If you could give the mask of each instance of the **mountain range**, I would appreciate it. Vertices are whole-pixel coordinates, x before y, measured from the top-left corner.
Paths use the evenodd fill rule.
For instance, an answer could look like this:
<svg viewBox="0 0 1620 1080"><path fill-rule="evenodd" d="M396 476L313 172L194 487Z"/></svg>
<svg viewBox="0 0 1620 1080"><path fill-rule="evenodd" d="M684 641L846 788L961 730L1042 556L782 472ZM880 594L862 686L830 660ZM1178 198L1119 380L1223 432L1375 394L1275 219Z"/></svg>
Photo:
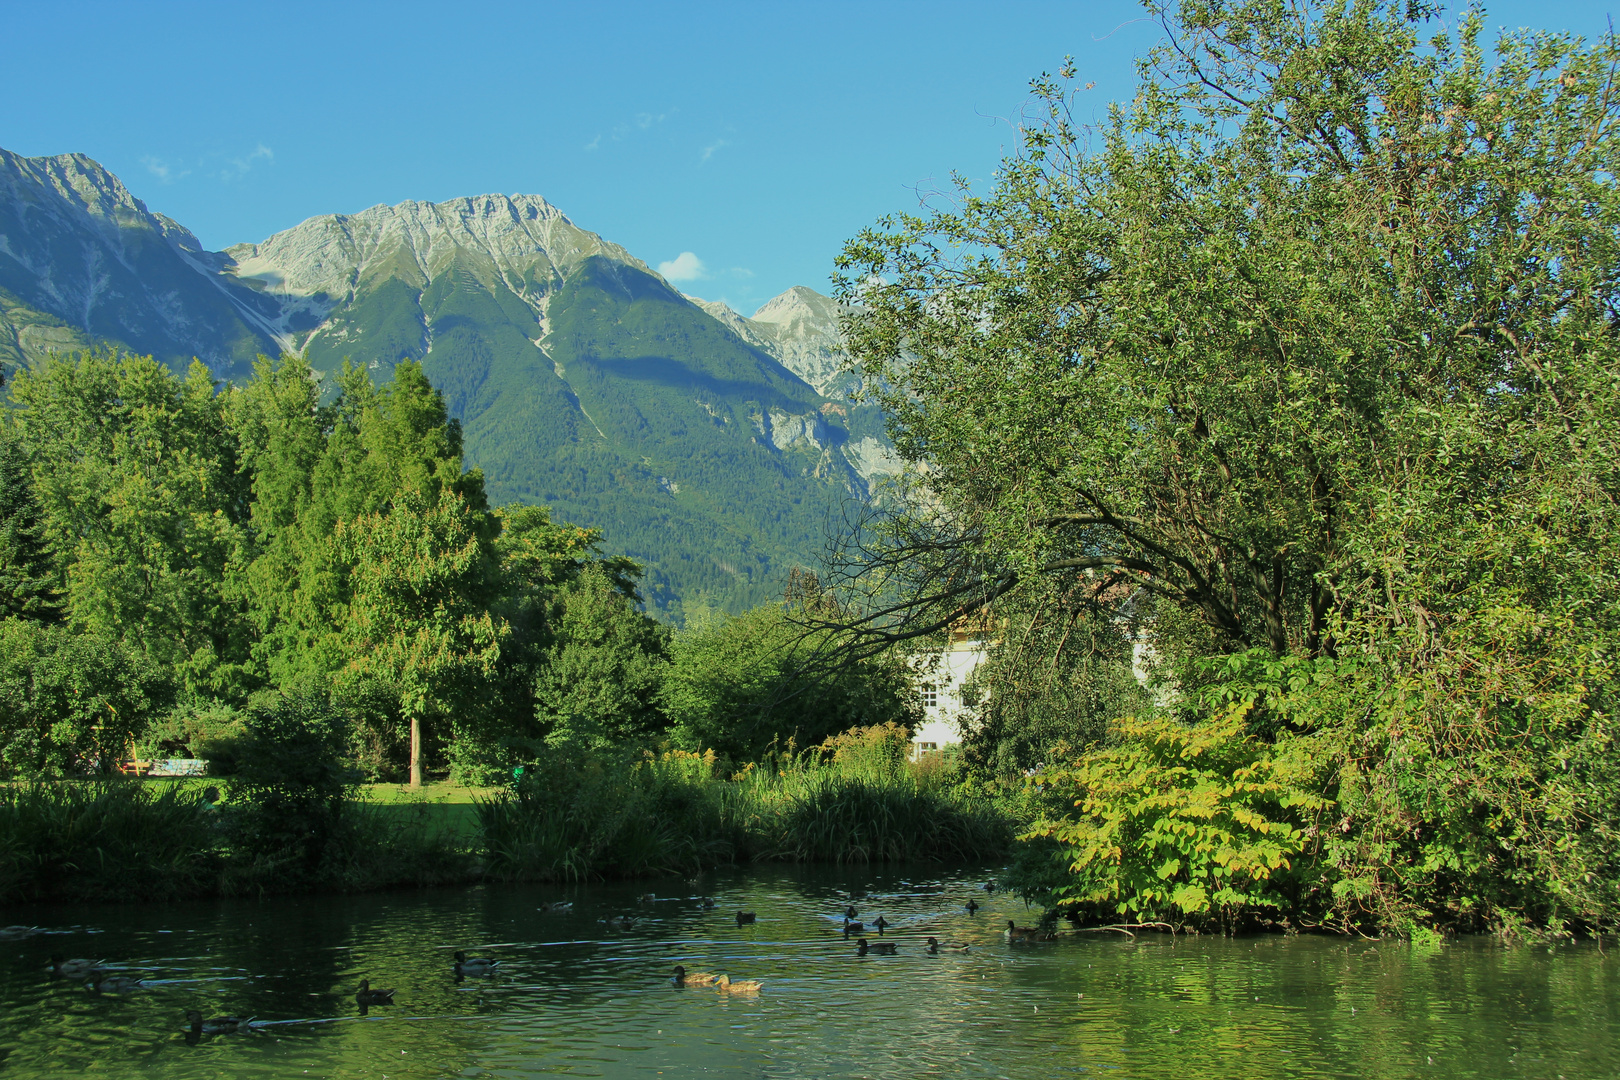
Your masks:
<svg viewBox="0 0 1620 1080"><path fill-rule="evenodd" d="M645 564L644 594L654 612L677 619L694 601L734 611L778 595L789 567L812 562L845 508L896 467L879 411L850 399L851 377L840 368L837 303L805 287L789 289L747 318L721 303L686 296L624 248L580 227L538 195L490 195L318 216L262 241L210 253L182 225L149 210L112 174L83 154L27 158L0 150L0 366L11 368L56 353L104 343L155 356L179 370L198 357L223 381L245 381L258 354L300 351L326 375L348 360L367 366L382 383L401 359L418 360L463 426L467 462L483 468L491 502L548 503L557 518L603 529L608 548Z"/></svg>

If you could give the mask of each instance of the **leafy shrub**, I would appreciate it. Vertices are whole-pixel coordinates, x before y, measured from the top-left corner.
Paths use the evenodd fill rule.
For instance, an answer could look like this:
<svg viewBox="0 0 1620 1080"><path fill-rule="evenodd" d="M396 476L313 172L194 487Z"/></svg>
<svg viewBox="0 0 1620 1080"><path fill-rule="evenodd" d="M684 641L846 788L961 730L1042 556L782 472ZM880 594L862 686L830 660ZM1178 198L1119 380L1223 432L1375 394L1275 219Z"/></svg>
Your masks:
<svg viewBox="0 0 1620 1080"><path fill-rule="evenodd" d="M1313 817L1333 805L1320 794L1322 780L1304 738L1273 746L1246 732L1249 705L1240 704L1192 727L1165 718L1127 719L1117 724L1117 745L1088 754L1071 768L1044 771L1030 781L1051 790L1050 814L1035 823L1023 838L1039 843L1017 868L1024 877L1016 885L1057 907L1126 918L1208 926L1231 932L1262 911L1284 907L1283 877L1307 845Z"/></svg>
<svg viewBox="0 0 1620 1080"><path fill-rule="evenodd" d="M247 723L249 739L235 782L231 785L227 821L234 851L233 874L241 880L259 884L280 877L282 887L319 879L323 860L350 804L357 778L342 756L349 735L346 718L325 694L310 689L267 696L251 704Z"/></svg>
<svg viewBox="0 0 1620 1080"><path fill-rule="evenodd" d="M0 766L10 772L63 775L111 771L152 714L172 698L172 689L164 673L143 654L108 638L18 619L0 620Z"/></svg>

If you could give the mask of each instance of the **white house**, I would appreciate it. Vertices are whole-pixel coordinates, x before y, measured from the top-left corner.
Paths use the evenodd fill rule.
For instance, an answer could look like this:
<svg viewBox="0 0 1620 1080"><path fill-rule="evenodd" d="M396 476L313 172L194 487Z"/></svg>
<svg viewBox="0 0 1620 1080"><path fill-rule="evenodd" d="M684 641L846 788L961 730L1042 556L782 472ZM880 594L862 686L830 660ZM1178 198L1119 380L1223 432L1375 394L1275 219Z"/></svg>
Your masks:
<svg viewBox="0 0 1620 1080"><path fill-rule="evenodd" d="M979 703L970 692L964 697L964 691L974 670L985 660L991 642L988 627L969 628L964 625L950 633L947 643L923 677L920 686L924 718L912 735L912 758L960 743L962 739L960 724L963 715Z"/></svg>

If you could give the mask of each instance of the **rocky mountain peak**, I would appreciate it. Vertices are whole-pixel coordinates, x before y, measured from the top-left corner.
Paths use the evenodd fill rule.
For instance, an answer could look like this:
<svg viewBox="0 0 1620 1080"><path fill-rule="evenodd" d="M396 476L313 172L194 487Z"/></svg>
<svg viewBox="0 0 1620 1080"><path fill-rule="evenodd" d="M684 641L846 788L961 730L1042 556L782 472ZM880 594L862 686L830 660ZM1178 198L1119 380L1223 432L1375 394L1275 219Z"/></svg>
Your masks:
<svg viewBox="0 0 1620 1080"><path fill-rule="evenodd" d="M773 324L790 333L836 334L841 306L833 299L804 286L794 286L763 304L752 316L753 321Z"/></svg>
<svg viewBox="0 0 1620 1080"><path fill-rule="evenodd" d="M627 250L575 225L566 215L539 195L484 194L434 203L412 200L393 205L380 204L353 214L330 214L313 217L258 244L243 244L227 249L240 279L270 292L292 297L339 296L361 283L399 277L418 287L435 278L460 253L483 265L490 272L513 283L524 281L543 287L558 280L589 256L600 255L645 269ZM522 296L531 290L515 289Z"/></svg>

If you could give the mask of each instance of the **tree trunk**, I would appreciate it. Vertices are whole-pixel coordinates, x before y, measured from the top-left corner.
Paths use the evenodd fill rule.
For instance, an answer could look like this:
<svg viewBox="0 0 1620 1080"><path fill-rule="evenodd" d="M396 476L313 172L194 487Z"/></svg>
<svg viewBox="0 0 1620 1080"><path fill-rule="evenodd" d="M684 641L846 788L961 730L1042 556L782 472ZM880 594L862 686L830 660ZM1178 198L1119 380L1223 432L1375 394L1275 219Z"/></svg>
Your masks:
<svg viewBox="0 0 1620 1080"><path fill-rule="evenodd" d="M415 788L420 788L422 784L422 736L421 719L419 715L413 714L410 720L410 787Z"/></svg>

